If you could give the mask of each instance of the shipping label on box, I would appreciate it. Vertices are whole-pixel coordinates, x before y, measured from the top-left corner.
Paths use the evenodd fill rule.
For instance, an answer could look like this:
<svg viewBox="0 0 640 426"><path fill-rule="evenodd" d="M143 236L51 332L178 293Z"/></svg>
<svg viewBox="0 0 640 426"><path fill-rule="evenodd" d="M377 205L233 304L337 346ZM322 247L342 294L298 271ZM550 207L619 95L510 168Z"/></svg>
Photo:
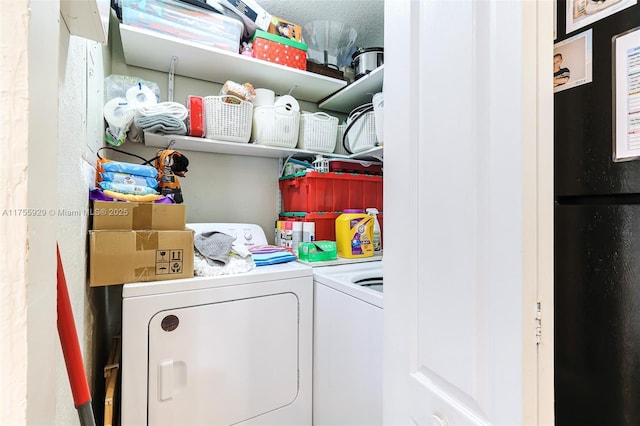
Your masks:
<svg viewBox="0 0 640 426"><path fill-rule="evenodd" d="M93 221L92 230L184 230L186 223L186 208L184 204L167 204L157 203L127 202L95 201L93 205L92 216Z"/></svg>
<svg viewBox="0 0 640 426"><path fill-rule="evenodd" d="M194 269L194 232L188 229L180 231L144 231L104 230L90 231L89 268L89 278L90 286L100 286L138 282L166 280L193 277Z"/></svg>

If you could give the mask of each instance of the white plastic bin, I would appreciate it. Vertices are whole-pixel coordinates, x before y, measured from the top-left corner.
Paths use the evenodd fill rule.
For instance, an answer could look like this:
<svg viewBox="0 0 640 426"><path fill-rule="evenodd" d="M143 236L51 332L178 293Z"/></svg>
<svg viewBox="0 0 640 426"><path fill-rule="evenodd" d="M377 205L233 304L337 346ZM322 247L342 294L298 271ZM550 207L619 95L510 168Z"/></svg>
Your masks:
<svg viewBox="0 0 640 426"><path fill-rule="evenodd" d="M249 141L251 133L253 106L251 102L243 100L235 96L229 95L222 96L210 96L204 97L205 129L205 138L224 141L241 142L245 143Z"/></svg>
<svg viewBox="0 0 640 426"><path fill-rule="evenodd" d="M384 113L383 115L384 107L384 97L383 92L379 92L374 95L372 101L374 110L375 122L375 128L377 140L379 144L383 144L383 125Z"/></svg>
<svg viewBox="0 0 640 426"><path fill-rule="evenodd" d="M300 127L297 148L316 152L331 153L335 150L338 121L338 117L333 117L323 112L311 113L302 112L301 116Z"/></svg>
<svg viewBox="0 0 640 426"><path fill-rule="evenodd" d="M284 104L277 106L260 106L254 108L253 121L253 126L251 134L251 140L257 144L290 148L294 148L297 144L300 120L300 113L292 109L288 109Z"/></svg>
<svg viewBox="0 0 640 426"><path fill-rule="evenodd" d="M351 153L357 153L377 146L377 142L375 122L375 115L374 111L370 111L356 114L347 121L347 127L345 131L347 134L347 145Z"/></svg>

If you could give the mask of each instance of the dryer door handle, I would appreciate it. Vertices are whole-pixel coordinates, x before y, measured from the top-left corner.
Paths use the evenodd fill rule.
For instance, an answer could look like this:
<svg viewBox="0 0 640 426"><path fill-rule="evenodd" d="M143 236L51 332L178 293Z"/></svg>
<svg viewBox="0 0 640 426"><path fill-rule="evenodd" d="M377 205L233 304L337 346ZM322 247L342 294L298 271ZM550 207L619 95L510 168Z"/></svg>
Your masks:
<svg viewBox="0 0 640 426"><path fill-rule="evenodd" d="M171 359L167 360L163 360L158 366L158 400L163 401L171 400L173 397L174 369L174 361Z"/></svg>

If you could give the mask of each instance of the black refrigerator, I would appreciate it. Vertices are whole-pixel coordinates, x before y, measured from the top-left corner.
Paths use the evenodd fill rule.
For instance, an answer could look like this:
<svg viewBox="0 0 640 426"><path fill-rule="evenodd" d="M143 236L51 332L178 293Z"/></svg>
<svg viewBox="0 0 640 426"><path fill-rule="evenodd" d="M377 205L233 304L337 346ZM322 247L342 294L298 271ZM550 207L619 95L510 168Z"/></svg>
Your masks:
<svg viewBox="0 0 640 426"><path fill-rule="evenodd" d="M624 9L567 33L566 17L591 1L567 0L573 8L559 0L557 6L556 45L586 31L591 30L591 82L578 85L554 93L554 162L555 230L554 329L555 415L557 425L640 425L640 160L614 162L613 77L618 74L612 70L612 38L640 26L640 5L633 1ZM606 8L606 2L591 2L594 7Z"/></svg>

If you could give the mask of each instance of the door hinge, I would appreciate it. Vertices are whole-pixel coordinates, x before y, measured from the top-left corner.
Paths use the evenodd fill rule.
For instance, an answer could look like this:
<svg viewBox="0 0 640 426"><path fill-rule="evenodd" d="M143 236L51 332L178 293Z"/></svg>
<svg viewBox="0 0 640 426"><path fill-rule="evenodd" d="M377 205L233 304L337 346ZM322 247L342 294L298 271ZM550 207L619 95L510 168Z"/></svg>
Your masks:
<svg viewBox="0 0 640 426"><path fill-rule="evenodd" d="M536 315L536 342L538 345L541 343L542 331L542 323L541 306L541 302L537 302Z"/></svg>

